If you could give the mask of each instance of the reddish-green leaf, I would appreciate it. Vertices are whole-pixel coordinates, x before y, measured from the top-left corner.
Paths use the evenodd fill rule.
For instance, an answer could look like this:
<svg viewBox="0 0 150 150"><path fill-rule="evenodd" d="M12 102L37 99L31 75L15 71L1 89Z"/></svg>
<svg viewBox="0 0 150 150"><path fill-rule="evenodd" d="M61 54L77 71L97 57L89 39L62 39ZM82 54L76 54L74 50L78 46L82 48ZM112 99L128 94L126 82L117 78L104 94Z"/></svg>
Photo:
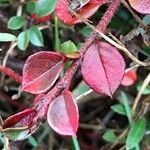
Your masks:
<svg viewBox="0 0 150 150"><path fill-rule="evenodd" d="M130 5L137 11L143 14L150 14L150 0L129 0Z"/></svg>
<svg viewBox="0 0 150 150"><path fill-rule="evenodd" d="M60 52L66 59L67 60L72 60L80 58L80 53L78 52L74 52L70 54L65 54Z"/></svg>
<svg viewBox="0 0 150 150"><path fill-rule="evenodd" d="M31 108L29 109L27 109L23 111L9 117L3 122L3 129L7 128L18 127L22 127L29 126L32 122L33 118L35 114L35 110Z"/></svg>
<svg viewBox="0 0 150 150"><path fill-rule="evenodd" d="M71 92L67 91L64 91L61 95L57 97L50 103L47 114L47 119L50 126L58 133L64 135L76 135L76 134L78 127L78 123L79 117L77 104L75 102L72 96Z"/></svg>
<svg viewBox="0 0 150 150"><path fill-rule="evenodd" d="M66 24L68 25L72 25L78 23L83 21L71 14L71 12L69 10L69 6L72 4L69 4L69 0L58 0L57 3L56 10L56 14L60 19L61 20ZM93 15L102 4L104 4L104 0L90 0L90 2L89 2L78 10L77 9L77 13L81 15L82 17L87 18L88 18Z"/></svg>
<svg viewBox="0 0 150 150"><path fill-rule="evenodd" d="M50 21L51 15L51 14L44 16L41 17L36 14L32 14L31 16L34 20L35 19L36 22L39 23L44 23L48 21L49 19Z"/></svg>
<svg viewBox="0 0 150 150"><path fill-rule="evenodd" d="M23 140L28 136L30 132L28 127L26 126L27 127L13 128L7 128L1 131L3 134L7 136L7 138L8 138L15 141L22 140Z"/></svg>
<svg viewBox="0 0 150 150"><path fill-rule="evenodd" d="M30 56L27 60L24 67L23 72L23 76L22 89L25 91L35 94L39 94L45 92L50 88L52 87L56 80L59 76L61 71L62 71L64 64L64 57L60 54L52 52L50 52L42 51Z"/></svg>
<svg viewBox="0 0 150 150"><path fill-rule="evenodd" d="M38 127L38 124L34 124L31 126L17 127L13 127L4 129L0 129L0 131L10 139L16 141L24 140L25 139L35 132Z"/></svg>
<svg viewBox="0 0 150 150"><path fill-rule="evenodd" d="M107 95L111 97L116 90L120 84L124 75L125 65L125 63L121 55L116 49L116 48L107 43L101 42L95 42L90 46L85 54L82 65L81 64L82 70L82 74L85 82L96 92Z"/></svg>
<svg viewBox="0 0 150 150"><path fill-rule="evenodd" d="M4 121L1 129L0 130L3 134L4 134L10 139L15 141L27 139L26 138L36 131L37 128L39 124L39 122L33 122L35 115L36 117L36 111L32 108L28 108L30 109L26 109L23 111L9 117Z"/></svg>

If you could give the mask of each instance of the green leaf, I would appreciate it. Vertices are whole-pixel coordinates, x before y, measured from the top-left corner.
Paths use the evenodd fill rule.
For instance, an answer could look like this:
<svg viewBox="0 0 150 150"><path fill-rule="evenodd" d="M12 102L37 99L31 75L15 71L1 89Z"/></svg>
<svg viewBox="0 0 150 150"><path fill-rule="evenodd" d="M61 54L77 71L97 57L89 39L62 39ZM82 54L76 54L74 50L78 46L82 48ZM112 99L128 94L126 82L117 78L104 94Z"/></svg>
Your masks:
<svg viewBox="0 0 150 150"><path fill-rule="evenodd" d="M131 109L129 105L128 97L127 97L126 93L125 93L121 91L120 94L120 98L124 106L128 120L131 125Z"/></svg>
<svg viewBox="0 0 150 150"><path fill-rule="evenodd" d="M2 133L0 131L0 142L3 143L4 141L4 137Z"/></svg>
<svg viewBox="0 0 150 150"><path fill-rule="evenodd" d="M5 42L16 41L16 39L17 39L15 35L8 33L0 33L0 40L1 42Z"/></svg>
<svg viewBox="0 0 150 150"><path fill-rule="evenodd" d="M132 122L131 117L131 109L129 103L128 98L126 94L126 92L125 94L122 90L120 93L120 97L125 109L128 120L131 126ZM135 145L135 150L139 150L140 147L138 143Z"/></svg>
<svg viewBox="0 0 150 150"><path fill-rule="evenodd" d="M0 0L0 6L4 7L3 6L5 7L9 5L9 0Z"/></svg>
<svg viewBox="0 0 150 150"><path fill-rule="evenodd" d="M36 2L30 1L27 3L26 9L28 13L29 12L31 14L37 13L36 12Z"/></svg>
<svg viewBox="0 0 150 150"><path fill-rule="evenodd" d="M0 2L6 2L10 0L8 0L0 0Z"/></svg>
<svg viewBox="0 0 150 150"><path fill-rule="evenodd" d="M81 29L81 34L82 32L83 36L87 37L88 36L91 34L92 30L89 26L86 26Z"/></svg>
<svg viewBox="0 0 150 150"><path fill-rule="evenodd" d="M75 44L70 40L68 41L67 41L61 44L60 47L60 51L66 54L71 54L77 51L77 48ZM64 68L65 73L66 71L69 67L71 64L71 62L66 62Z"/></svg>
<svg viewBox="0 0 150 150"><path fill-rule="evenodd" d="M29 136L28 139L29 143L34 147L37 147L38 146L38 142L36 140L33 136Z"/></svg>
<svg viewBox="0 0 150 150"><path fill-rule="evenodd" d="M148 85L144 90L142 94L145 95L149 95L150 93L150 85ZM140 81L137 85L137 87L136 87L138 91L141 89L143 83L141 82Z"/></svg>
<svg viewBox="0 0 150 150"><path fill-rule="evenodd" d="M62 52L66 54L70 54L77 51L77 48L75 44L70 40L68 41L67 41L61 44L61 48L60 48Z"/></svg>
<svg viewBox="0 0 150 150"><path fill-rule="evenodd" d="M145 15L143 19L142 20L147 26L150 22L150 15Z"/></svg>
<svg viewBox="0 0 150 150"><path fill-rule="evenodd" d="M20 16L21 17L18 16L14 16L9 19L7 27L10 29L16 30L21 28L24 24L25 23L25 19L24 18Z"/></svg>
<svg viewBox="0 0 150 150"><path fill-rule="evenodd" d="M81 81L77 87L73 90L73 96L76 98L86 92L90 90L90 87L83 81Z"/></svg>
<svg viewBox="0 0 150 150"><path fill-rule="evenodd" d="M129 149L131 149L135 147L142 139L144 135L146 126L146 122L144 117L142 118L139 119L139 120L132 124L132 125L128 133L128 134L126 142L126 147Z"/></svg>
<svg viewBox="0 0 150 150"><path fill-rule="evenodd" d="M38 0L36 4L36 12L38 15L39 16L45 16L53 12L55 8L56 4L56 0Z"/></svg>
<svg viewBox="0 0 150 150"><path fill-rule="evenodd" d="M26 50L27 47L29 43L29 36L28 31L23 31L25 32L21 32L18 36L17 41L18 48L21 50Z"/></svg>
<svg viewBox="0 0 150 150"><path fill-rule="evenodd" d="M119 114L127 116L126 115L126 111L123 105L124 104L116 104L112 106L111 105L111 109L115 112Z"/></svg>
<svg viewBox="0 0 150 150"><path fill-rule="evenodd" d="M112 130L108 130L108 131L104 133L103 138L104 139L107 141L112 143L116 141L117 140L117 136L115 134Z"/></svg>
<svg viewBox="0 0 150 150"><path fill-rule="evenodd" d="M43 46L44 42L43 38L42 33L38 28L39 27L33 26L29 29L29 39L32 44L38 46Z"/></svg>
<svg viewBox="0 0 150 150"><path fill-rule="evenodd" d="M149 57L150 55L150 47L148 46L144 46L143 49L144 55Z"/></svg>
<svg viewBox="0 0 150 150"><path fill-rule="evenodd" d="M14 141L23 140L26 138L27 138L28 134L29 134L29 130L28 127L24 127L20 128L8 128L2 131L2 133L8 137L10 139Z"/></svg>

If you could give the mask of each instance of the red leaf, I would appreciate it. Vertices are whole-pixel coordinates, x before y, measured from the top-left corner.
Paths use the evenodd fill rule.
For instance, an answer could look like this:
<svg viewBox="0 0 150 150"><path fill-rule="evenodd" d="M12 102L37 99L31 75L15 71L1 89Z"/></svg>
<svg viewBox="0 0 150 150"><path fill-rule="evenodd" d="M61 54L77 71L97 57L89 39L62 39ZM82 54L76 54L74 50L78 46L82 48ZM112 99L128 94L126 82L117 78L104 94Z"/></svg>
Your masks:
<svg viewBox="0 0 150 150"><path fill-rule="evenodd" d="M76 134L78 127L78 123L79 117L77 104L75 103L73 98L71 92L67 91L64 91L61 95L57 97L50 103L47 114L47 119L50 126L58 133L64 135L76 135Z"/></svg>
<svg viewBox="0 0 150 150"><path fill-rule="evenodd" d="M69 10L69 0L58 0L57 3L56 10L56 14L59 18L61 20L66 24L69 25L73 25L77 23L81 22L83 21L78 18L72 15L70 11ZM88 18L94 14L103 3L104 5L104 0L90 0L90 2L88 3L79 10L76 12L79 14L83 17L86 18Z"/></svg>
<svg viewBox="0 0 150 150"><path fill-rule="evenodd" d="M32 55L28 58L25 64L23 71L23 77L22 88L23 90L34 94L38 94L46 92L49 88L51 88L59 76L61 71L63 70L64 62L64 57L60 54L52 52L49 52L43 51Z"/></svg>
<svg viewBox="0 0 150 150"><path fill-rule="evenodd" d="M150 0L129 0L130 5L137 11L143 14L150 14Z"/></svg>
<svg viewBox="0 0 150 150"><path fill-rule="evenodd" d="M46 16L40 17L36 14L32 14L31 17L36 20L37 23L44 23L48 21L49 19L50 21L51 15L52 14L50 14Z"/></svg>
<svg viewBox="0 0 150 150"><path fill-rule="evenodd" d="M29 126L32 122L33 118L35 114L35 110L30 108L31 109L27 109L23 111L9 117L3 122L3 129L5 128L20 127Z"/></svg>
<svg viewBox="0 0 150 150"><path fill-rule="evenodd" d="M82 74L85 82L96 92L107 95L111 97L112 97L112 95L116 90L120 84L124 74L125 67L125 63L121 55L116 49L116 48L107 43L103 42L96 42L90 46L85 54L82 65L81 64L82 70Z"/></svg>
<svg viewBox="0 0 150 150"><path fill-rule="evenodd" d="M123 86L130 86L134 84L137 79L137 75L135 71L133 70L129 70L131 71L126 72L121 83Z"/></svg>

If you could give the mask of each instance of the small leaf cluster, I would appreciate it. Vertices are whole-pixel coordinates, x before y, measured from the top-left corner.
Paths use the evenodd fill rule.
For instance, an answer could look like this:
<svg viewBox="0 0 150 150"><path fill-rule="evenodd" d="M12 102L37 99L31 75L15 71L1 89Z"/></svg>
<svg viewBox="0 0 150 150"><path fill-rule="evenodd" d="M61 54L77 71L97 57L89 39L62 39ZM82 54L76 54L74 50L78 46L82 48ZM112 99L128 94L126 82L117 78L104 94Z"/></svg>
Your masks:
<svg viewBox="0 0 150 150"><path fill-rule="evenodd" d="M25 29L27 25L27 18L26 20L24 16L14 16L10 18L7 25L7 28L11 30L19 30L20 32L17 36L9 33L0 33L0 41L5 42L11 42L9 41L17 42L17 45L20 50L26 50L30 41L34 46L44 46L44 42L43 38L42 33L39 28L38 25L32 25L29 29ZM38 16L38 17L35 18L40 22L46 22L50 18L49 14L50 14L54 11L56 4L56 0L39 0L37 1L31 1L27 2L26 7L27 12L31 14L33 16L34 14ZM48 16L46 19L45 16ZM41 21L39 20L43 20ZM44 6L46 7L43 7ZM21 31L22 30L24 31Z"/></svg>

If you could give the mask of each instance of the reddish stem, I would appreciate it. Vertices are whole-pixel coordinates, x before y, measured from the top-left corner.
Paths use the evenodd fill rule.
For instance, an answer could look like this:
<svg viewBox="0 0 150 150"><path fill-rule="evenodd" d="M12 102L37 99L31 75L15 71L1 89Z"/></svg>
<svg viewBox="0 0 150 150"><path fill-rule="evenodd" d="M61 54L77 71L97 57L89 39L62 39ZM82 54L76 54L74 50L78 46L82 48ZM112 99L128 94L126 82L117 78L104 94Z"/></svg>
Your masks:
<svg viewBox="0 0 150 150"><path fill-rule="evenodd" d="M34 121L36 121L36 119L40 119L44 118L47 111L47 108L51 101L59 94L65 89L70 87L70 83L76 71L80 65L85 52L86 52L89 46L90 46L97 36L95 32L93 32L86 40L84 44L80 50L81 57L77 60L74 61L72 65L68 70L62 79L60 79L53 89L49 91L46 95L39 103L36 110L37 110L37 115ZM109 5L108 9L105 13L98 25L95 27L102 32L104 32L106 29L113 16L117 9L120 3L120 0L115 0Z"/></svg>
<svg viewBox="0 0 150 150"><path fill-rule="evenodd" d="M7 75L13 79L17 82L21 83L22 81L22 76L21 76L10 68L5 67L1 65L0 66L0 72L2 72Z"/></svg>
<svg viewBox="0 0 150 150"><path fill-rule="evenodd" d="M101 20L96 27L96 28L102 32L104 32L106 29L108 25L112 19L112 18L117 10L120 4L120 0L112 0L112 1L107 10L103 16Z"/></svg>
<svg viewBox="0 0 150 150"><path fill-rule="evenodd" d="M94 31L86 40L84 44L79 51L81 55L80 59L79 59L75 61L74 62L65 75L60 82L63 81L62 86L63 84L63 87L65 82L66 86L69 86L73 76L78 68L83 57L85 52L86 52L88 48L95 39L95 37L98 37L94 34L96 33ZM118 8L120 4L120 0L113 0L109 6L107 10L102 18L96 27L96 29L101 30L99 31L104 32L106 29L109 23L117 10L117 8ZM49 93L48 94L49 96Z"/></svg>
<svg viewBox="0 0 150 150"><path fill-rule="evenodd" d="M15 100L12 100L11 98L1 91L0 92L0 99L4 100L11 104L12 105L20 109L20 110L24 110L26 107L22 105L22 104Z"/></svg>

